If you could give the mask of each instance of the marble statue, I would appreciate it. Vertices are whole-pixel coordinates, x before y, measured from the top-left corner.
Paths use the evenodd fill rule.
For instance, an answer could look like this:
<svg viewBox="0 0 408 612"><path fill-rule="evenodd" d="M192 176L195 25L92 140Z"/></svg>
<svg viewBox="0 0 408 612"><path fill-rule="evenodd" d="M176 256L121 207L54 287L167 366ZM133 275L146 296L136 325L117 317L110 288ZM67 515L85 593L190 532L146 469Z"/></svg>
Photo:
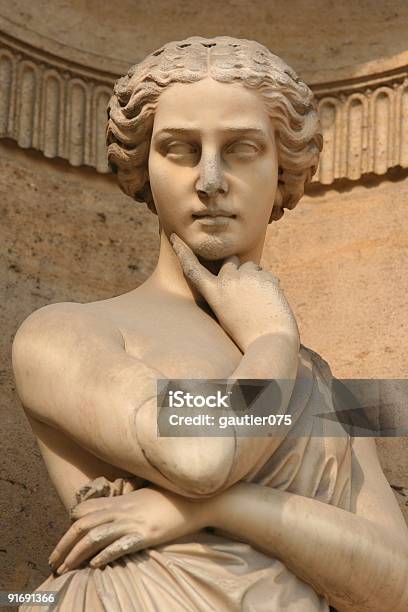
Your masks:
<svg viewBox="0 0 408 612"><path fill-rule="evenodd" d="M58 303L41 308L26 319L18 331L13 346L13 364L18 392L54 485L73 522L50 556L51 575L38 589L59 592L58 610L176 612L208 611L377 612L408 610L408 529L380 466L373 438L319 436L303 417L309 404L319 401L322 391L330 393L332 374L326 361L300 343L296 319L273 272L259 266L268 225L296 206L317 166L322 140L312 92L286 63L257 42L226 37L193 38L163 45L117 81L108 108L107 142L109 163L124 193L147 206L160 220L160 252L155 270L143 284L123 295L90 303ZM296 402L300 435L163 438L157 435L156 379L270 379L291 381L282 390L278 413Z"/></svg>

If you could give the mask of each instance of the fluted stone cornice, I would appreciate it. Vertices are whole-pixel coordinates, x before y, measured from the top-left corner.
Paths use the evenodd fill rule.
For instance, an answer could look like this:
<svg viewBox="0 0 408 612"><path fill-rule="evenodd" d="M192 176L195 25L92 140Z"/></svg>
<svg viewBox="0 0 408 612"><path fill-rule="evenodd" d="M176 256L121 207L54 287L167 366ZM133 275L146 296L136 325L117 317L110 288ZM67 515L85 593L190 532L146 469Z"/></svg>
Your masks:
<svg viewBox="0 0 408 612"><path fill-rule="evenodd" d="M318 171L313 180L326 185L337 179L345 178L355 180L368 173L385 174L387 170L395 166L408 167L408 56L406 64L377 74L369 74L340 81L312 86L318 101L319 113L323 130L324 144Z"/></svg>
<svg viewBox="0 0 408 612"><path fill-rule="evenodd" d="M69 48L21 28L0 17L0 137L12 138L23 148L32 148L42 151L47 158L59 157L67 160L74 166L88 165L96 168L98 172L107 172L105 140L106 108L111 93L114 80L126 72L129 66L142 58L134 58L127 63ZM389 58L381 65L377 62L367 66L366 74L361 67L348 77L345 69L330 82L319 82L302 75L311 85L318 100L324 138L324 146L320 164L314 181L327 185L341 178L357 180L364 174L373 172L381 176L394 166L408 167L408 54L394 59Z"/></svg>

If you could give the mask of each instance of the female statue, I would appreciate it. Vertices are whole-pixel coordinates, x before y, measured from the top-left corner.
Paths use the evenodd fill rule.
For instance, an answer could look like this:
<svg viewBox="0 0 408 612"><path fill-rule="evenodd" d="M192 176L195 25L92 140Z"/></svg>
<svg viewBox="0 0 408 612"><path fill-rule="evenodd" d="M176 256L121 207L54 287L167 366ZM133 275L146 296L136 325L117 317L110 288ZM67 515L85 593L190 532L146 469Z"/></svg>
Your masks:
<svg viewBox="0 0 408 612"><path fill-rule="evenodd" d="M224 37L209 39L195 37L166 45L153 53L117 82L108 109L108 158L122 190L137 201L145 202L160 221L160 253L155 271L141 286L121 296L86 304L65 303L49 305L32 314L19 329L13 347L13 361L18 390L52 480L74 522L49 558L53 573L39 589L59 592L58 610L121 611L314 611L402 612L408 609L408 531L395 499L380 467L373 439L317 436L314 423L307 421L307 408L331 393L331 369L317 354L300 344L296 320L274 275L259 265L268 224L296 205L316 168L322 141L311 91L283 61L255 42ZM272 379L289 381L273 411L285 413L297 405L291 436L166 438L157 436L156 383L157 378Z"/></svg>

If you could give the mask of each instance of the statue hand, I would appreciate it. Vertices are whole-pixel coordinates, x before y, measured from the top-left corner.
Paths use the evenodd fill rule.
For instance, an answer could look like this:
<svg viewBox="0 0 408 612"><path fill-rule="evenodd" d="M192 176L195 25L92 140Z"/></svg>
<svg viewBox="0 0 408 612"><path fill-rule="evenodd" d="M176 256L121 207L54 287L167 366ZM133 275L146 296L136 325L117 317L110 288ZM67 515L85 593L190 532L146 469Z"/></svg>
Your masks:
<svg viewBox="0 0 408 612"><path fill-rule="evenodd" d="M89 499L93 499L103 497L109 497L122 495L128 493L141 487L142 480L136 477L128 478L116 478L113 482L102 476L91 480L80 488L76 493L76 504L74 504L73 509L78 504Z"/></svg>
<svg viewBox="0 0 408 612"><path fill-rule="evenodd" d="M118 558L153 546L165 543L203 528L211 523L211 500L191 500L158 488L148 487L119 496L87 500L74 507L70 514L74 523L60 541L50 556L49 562L59 575L76 568L91 558L89 565L93 568L104 566Z"/></svg>
<svg viewBox="0 0 408 612"><path fill-rule="evenodd" d="M255 339L266 334L280 334L291 337L299 344L299 333L295 317L279 285L279 280L269 271L263 269L254 262L246 262L242 264L237 256L232 256L226 259L216 277L201 264L191 249L183 240L173 233L170 240L186 277L203 296L215 313L220 324L244 352Z"/></svg>

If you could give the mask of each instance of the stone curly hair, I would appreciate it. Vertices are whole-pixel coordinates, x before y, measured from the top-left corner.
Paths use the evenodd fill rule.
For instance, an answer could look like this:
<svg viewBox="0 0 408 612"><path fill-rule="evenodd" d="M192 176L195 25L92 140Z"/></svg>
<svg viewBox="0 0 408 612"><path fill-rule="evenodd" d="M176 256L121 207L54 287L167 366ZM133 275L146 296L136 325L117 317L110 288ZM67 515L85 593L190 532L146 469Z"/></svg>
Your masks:
<svg viewBox="0 0 408 612"><path fill-rule="evenodd" d="M151 211L156 212L148 176L148 158L155 111L159 96L168 87L175 83L189 83L201 80L208 76L221 83L240 82L246 87L259 93L274 124L277 142L279 170L278 177L278 187L270 221L281 219L285 208L293 209L303 195L305 186L311 179L316 170L322 145L322 136L312 91L283 60L255 41L225 37L206 38L192 37L182 41L171 42L147 56L142 62L131 67L125 76L116 81L113 94L108 105L108 123L107 128L108 162L112 171L118 175L119 185L123 192L140 202L145 202Z"/></svg>

